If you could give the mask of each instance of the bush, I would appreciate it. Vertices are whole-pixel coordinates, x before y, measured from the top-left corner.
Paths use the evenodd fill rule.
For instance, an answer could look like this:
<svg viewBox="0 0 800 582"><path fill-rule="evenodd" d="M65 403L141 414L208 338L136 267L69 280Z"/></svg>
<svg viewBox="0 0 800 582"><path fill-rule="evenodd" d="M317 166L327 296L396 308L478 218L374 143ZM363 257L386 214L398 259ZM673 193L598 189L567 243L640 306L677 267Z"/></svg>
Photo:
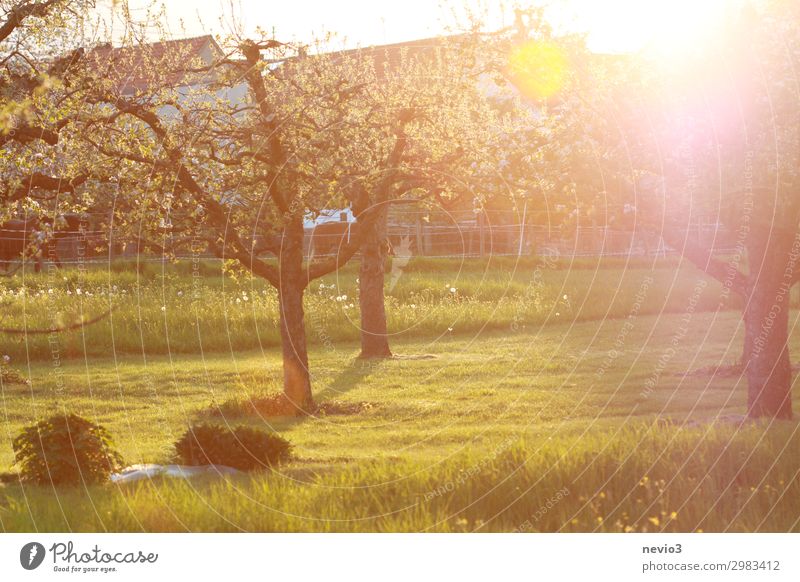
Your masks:
<svg viewBox="0 0 800 582"><path fill-rule="evenodd" d="M289 459L291 451L291 444L279 435L247 427L240 427L233 429L215 425L201 424L190 427L184 435L176 442L175 446L178 457L182 463L190 465L221 464L245 471L277 465Z"/></svg>
<svg viewBox="0 0 800 582"><path fill-rule="evenodd" d="M24 429L13 441L13 448L15 455L15 464L19 466L21 480L41 484L61 485L84 483L100 483L106 481L111 473L122 465L122 458L115 449L110 435L106 429L74 414L54 416Z"/></svg>

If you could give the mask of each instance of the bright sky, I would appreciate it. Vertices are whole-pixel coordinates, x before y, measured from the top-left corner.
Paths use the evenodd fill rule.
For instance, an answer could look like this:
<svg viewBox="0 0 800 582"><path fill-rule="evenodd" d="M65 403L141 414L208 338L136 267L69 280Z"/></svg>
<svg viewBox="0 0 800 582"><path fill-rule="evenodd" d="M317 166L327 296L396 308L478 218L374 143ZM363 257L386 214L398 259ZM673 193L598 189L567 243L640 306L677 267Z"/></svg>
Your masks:
<svg viewBox="0 0 800 582"><path fill-rule="evenodd" d="M467 11L489 14L490 29L513 23L513 9L500 10L499 2L490 0L338 0L297 0L277 3L260 0L168 0L166 10L170 30L175 37L228 32L235 24L249 33L257 26L276 33L278 38L305 42L326 32L336 32L342 43L352 46L388 43L433 36L446 32L448 27L468 24ZM622 52L638 50L647 44L672 45L677 41L690 44L716 22L723 20L726 12L743 0L549 0L552 18L560 28L589 32L590 47L600 52ZM134 15L144 15L148 0L130 0ZM114 0L100 0L107 8Z"/></svg>

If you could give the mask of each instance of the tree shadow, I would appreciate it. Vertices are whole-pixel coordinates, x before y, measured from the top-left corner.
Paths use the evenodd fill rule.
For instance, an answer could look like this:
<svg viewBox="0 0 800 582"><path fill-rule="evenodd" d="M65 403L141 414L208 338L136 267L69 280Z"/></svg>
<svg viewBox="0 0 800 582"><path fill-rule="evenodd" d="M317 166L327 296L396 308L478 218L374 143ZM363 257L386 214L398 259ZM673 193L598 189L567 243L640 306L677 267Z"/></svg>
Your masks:
<svg viewBox="0 0 800 582"><path fill-rule="evenodd" d="M229 410L218 416L213 417L233 422L250 421L261 424L268 422L271 428L277 432L281 432L311 419L342 415L357 414L373 407L370 403L359 402L355 403L340 403L336 399L358 387L365 378L384 367L386 360L382 359L365 359L355 358L345 365L330 383L315 396L315 401L319 408L316 413L299 416L280 415L271 415L260 409L255 400L251 400L244 404L242 410Z"/></svg>
<svg viewBox="0 0 800 582"><path fill-rule="evenodd" d="M384 368L387 360L382 358L368 359L354 358L350 363L345 366L329 385L316 395L316 401L321 402L343 395L357 387L362 381L373 373Z"/></svg>

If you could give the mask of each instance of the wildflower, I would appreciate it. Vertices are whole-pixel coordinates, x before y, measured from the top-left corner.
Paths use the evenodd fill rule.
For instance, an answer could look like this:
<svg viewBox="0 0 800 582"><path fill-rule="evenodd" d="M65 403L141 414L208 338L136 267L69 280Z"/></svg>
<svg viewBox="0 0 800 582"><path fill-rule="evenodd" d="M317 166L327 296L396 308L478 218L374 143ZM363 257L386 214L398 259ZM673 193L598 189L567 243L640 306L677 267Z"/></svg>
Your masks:
<svg viewBox="0 0 800 582"><path fill-rule="evenodd" d="M162 306L161 309L162 312L165 312L166 310L166 306Z"/></svg>
<svg viewBox="0 0 800 582"><path fill-rule="evenodd" d="M677 519L678 514L677 513L676 511L672 511L670 514L670 519L673 520Z"/></svg>
<svg viewBox="0 0 800 582"><path fill-rule="evenodd" d="M413 310L414 309L416 308L416 304L410 304L410 306Z"/></svg>
<svg viewBox="0 0 800 582"><path fill-rule="evenodd" d="M180 291L177 292L177 296L180 297L183 295L183 291L178 290Z"/></svg>
<svg viewBox="0 0 800 582"><path fill-rule="evenodd" d="M236 297L238 298L236 298L236 303L239 304L241 304L241 298Z"/></svg>
<svg viewBox="0 0 800 582"><path fill-rule="evenodd" d="M9 364L11 360L11 358L10 356L6 354L7 355L3 355L3 361L5 364Z"/></svg>
<svg viewBox="0 0 800 582"><path fill-rule="evenodd" d="M563 296L563 300L567 300L568 298L567 294L564 294Z"/></svg>
<svg viewBox="0 0 800 582"><path fill-rule="evenodd" d="M448 327L448 332L452 332L453 331L453 327Z"/></svg>
<svg viewBox="0 0 800 582"><path fill-rule="evenodd" d="M455 287L451 287L450 289L450 293L456 293L456 291L457 291Z"/></svg>
<svg viewBox="0 0 800 582"><path fill-rule="evenodd" d="M352 303L350 303L349 306L350 308L354 308L354 304Z"/></svg>
<svg viewBox="0 0 800 582"><path fill-rule="evenodd" d="M53 294L53 289L48 289L48 294Z"/></svg>
<svg viewBox="0 0 800 582"><path fill-rule="evenodd" d="M82 295L82 290L79 288L76 289L76 294L78 295Z"/></svg>
<svg viewBox="0 0 800 582"><path fill-rule="evenodd" d="M658 517L657 516L653 516L653 517L648 518L648 521L652 523L654 526L658 526L660 525L660 521Z"/></svg>

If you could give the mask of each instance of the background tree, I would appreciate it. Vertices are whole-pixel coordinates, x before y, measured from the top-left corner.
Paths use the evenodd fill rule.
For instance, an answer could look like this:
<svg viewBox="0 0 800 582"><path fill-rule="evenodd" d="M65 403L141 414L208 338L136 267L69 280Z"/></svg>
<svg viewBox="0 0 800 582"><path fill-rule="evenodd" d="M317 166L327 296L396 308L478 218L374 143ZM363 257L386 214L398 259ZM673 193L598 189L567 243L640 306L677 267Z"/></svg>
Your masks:
<svg viewBox="0 0 800 582"><path fill-rule="evenodd" d="M748 413L749 417L790 418L792 374L788 346L790 288L798 281L800 189L798 170L800 150L800 113L797 87L786 80L792 78L799 53L800 12L794 3L775 0L738 13L703 58L672 69L661 68L628 84L629 96L617 99L618 114L626 120L623 137L632 168L631 179L638 187L638 199L647 203L652 222L666 242L723 285L723 293L737 295L743 304L745 335L742 365L748 381ZM733 239L736 251L727 257L717 255L714 242L724 236ZM694 234L699 221L720 226L711 238L702 240Z"/></svg>

